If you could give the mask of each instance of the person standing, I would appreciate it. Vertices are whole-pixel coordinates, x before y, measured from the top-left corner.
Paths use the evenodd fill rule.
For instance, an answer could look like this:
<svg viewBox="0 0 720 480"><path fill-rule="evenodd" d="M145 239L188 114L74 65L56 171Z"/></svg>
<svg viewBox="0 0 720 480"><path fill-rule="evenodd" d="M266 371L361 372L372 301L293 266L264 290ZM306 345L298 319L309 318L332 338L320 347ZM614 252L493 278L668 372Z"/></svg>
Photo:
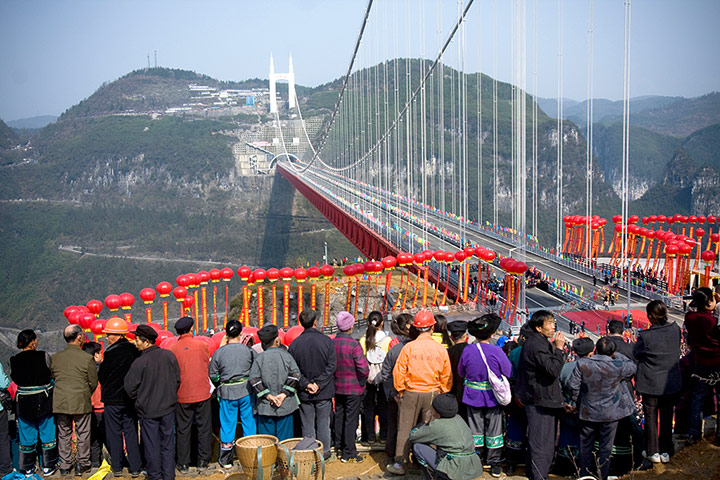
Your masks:
<svg viewBox="0 0 720 480"><path fill-rule="evenodd" d="M169 351L160 349L155 343L158 334L151 326L139 325L135 333L135 345L142 354L132 364L124 379L124 387L129 397L134 400L140 421L143 450L145 455L148 480L173 480L175 476L175 414L177 402L177 391L180 385L180 370L175 356Z"/></svg>
<svg viewBox="0 0 720 480"><path fill-rule="evenodd" d="M227 469L231 468L233 464L234 443L239 413L244 437L257 434L257 426L253 411L253 401L250 385L248 381L256 353L249 347L241 342L242 325L236 320L231 320L226 323L224 342L213 355L210 361L208 369L210 379L217 388L220 411L220 451L218 461L221 467Z"/></svg>
<svg viewBox="0 0 720 480"><path fill-rule="evenodd" d="M685 326L688 336L688 342L693 354L693 389L690 412L690 419L688 431L688 444L696 443L702 436L702 428L703 406L708 396L715 394L717 404L720 404L720 383L716 383L720 372L720 327L717 319L712 315L717 305L713 291L706 287L700 287L694 293L690 306L697 310L685 315ZM716 445L720 445L720 433L717 433L715 441Z"/></svg>
<svg viewBox="0 0 720 480"><path fill-rule="evenodd" d="M643 456L653 463L668 463L674 451L672 438L674 406L682 386L682 380L679 363L681 348L681 330L677 324L668 321L666 305L657 299L648 303L646 307L650 328L639 332L637 341L634 346L634 357L637 362L636 389L642 396L645 425L646 447ZM658 416L660 422L658 431Z"/></svg>
<svg viewBox="0 0 720 480"><path fill-rule="evenodd" d="M42 454L43 474L48 476L54 473L57 466L58 455L55 420L52 414L53 392L52 373L50 369L50 357L48 353L37 349L38 341L35 332L29 328L18 333L16 346L23 351L10 358L11 378L18 388L16 394L16 412L18 431L19 455L18 462L20 474L31 475L35 470L35 459L38 439L42 446Z"/></svg>
<svg viewBox="0 0 720 480"><path fill-rule="evenodd" d="M610 320L607 324L607 337L616 344L616 351L633 360L634 360L633 351L633 345L625 342L623 335L625 328L622 321L618 320Z"/></svg>
<svg viewBox="0 0 720 480"><path fill-rule="evenodd" d="M262 344L263 352L255 357L250 373L249 383L257 395L258 427L258 433L275 436L282 441L293 437L293 413L298 409L299 401L297 397L297 392L300 376L300 372L294 359L287 351L280 347L281 343L278 334L278 327L272 324L267 324L257 332Z"/></svg>
<svg viewBox="0 0 720 480"><path fill-rule="evenodd" d="M411 327L412 321L412 316L406 313L402 313L395 317L391 324L391 331L395 334L398 341L395 345L390 348L383 363L381 373L384 393L387 399L388 411L387 434L385 448L385 452L388 458L388 466L394 463L397 436L398 408L397 400L397 391L394 386L393 375L393 370L399 355L404 345L411 340L410 330L412 329L417 338L417 331Z"/></svg>
<svg viewBox="0 0 720 480"><path fill-rule="evenodd" d="M350 312L342 311L337 314L337 325L339 332L333 341L337 360L337 365L334 376L335 380L335 446L341 456L341 462L363 462L363 457L358 455L355 443L361 404L369 370L368 363L359 342L350 336L356 321Z"/></svg>
<svg viewBox="0 0 720 480"><path fill-rule="evenodd" d="M300 402L300 417L303 437L312 437L323 444L325 460L331 459L331 440L330 423L332 416L332 401L335 395L335 385L334 378L337 362L334 344L332 340L315 328L317 316L315 310L303 310L299 316L299 321L304 330L290 345L288 350L295 360L301 373L299 394Z"/></svg>
<svg viewBox="0 0 720 480"><path fill-rule="evenodd" d="M13 471L8 423L8 412L1 403L0 406L0 475L5 476ZM0 389L6 390L10 385L10 380L5 373L1 363L0 366Z"/></svg>
<svg viewBox="0 0 720 480"><path fill-rule="evenodd" d="M488 371L492 371L498 378L502 375L509 379L512 373L512 365L500 347L488 343L502 321L498 315L490 313L475 319L468 324L469 333L477 339L478 343L465 348L458 366L458 374L465 379L464 386L463 403L467 405L468 423L472 433L476 450L486 449L486 461L491 467L491 475L499 478L502 474L503 422L502 407L498 404L489 381Z"/></svg>
<svg viewBox="0 0 720 480"><path fill-rule="evenodd" d="M576 402L577 410L581 423L579 464L581 477L598 475L603 480L607 480L610 467L610 458L619 420L635 412L634 399L623 383L635 374L636 366L630 359L615 351L615 343L607 337L602 337L596 342L595 355L579 359L569 384L570 397ZM596 439L599 445L596 456L593 451Z"/></svg>
<svg viewBox="0 0 720 480"><path fill-rule="evenodd" d="M124 387L125 377L134 361L140 356L140 352L133 343L129 342L125 337L128 333L128 325L124 319L117 317L108 318L103 331L107 338L109 345L105 350L104 359L98 371L98 376L101 386L101 398L105 407L104 419L107 446L110 457L111 468L115 476L121 476L126 454L129 473L136 479L140 474L142 465L138 437L138 419L133 400L127 394Z"/></svg>
<svg viewBox="0 0 720 480"><path fill-rule="evenodd" d="M394 465L388 465L388 472L397 475L404 475L409 456L409 448L408 437L411 429L423 415L430 412L433 399L439 394L448 393L452 386L452 372L447 349L431 337L435 320L432 313L426 309L422 309L414 317L413 325L419 332L417 339L405 345L401 351L393 371L393 380L398 393L398 431Z"/></svg>
<svg viewBox="0 0 720 480"><path fill-rule="evenodd" d="M98 376L96 364L92 356L81 349L85 339L82 328L77 325L68 325L63 332L66 348L52 356L50 368L55 382L53 398L53 411L56 423L60 473L64 475L69 474L73 464L73 424L77 443L75 462L75 475L81 475L91 469L90 449L91 417L92 410L91 397L98 384Z"/></svg>
<svg viewBox="0 0 720 480"><path fill-rule="evenodd" d="M527 462L526 473L531 480L547 480L555 451L556 425L558 416L563 406L563 397L559 378L565 359L563 349L565 345L565 338L562 332L555 333L555 319L551 312L544 310L536 311L527 323L526 338L521 349L517 379L515 383L518 398L524 406L527 419Z"/></svg>
<svg viewBox="0 0 720 480"><path fill-rule="evenodd" d="M193 318L185 316L179 319L174 326L179 337L177 342L169 349L176 357L180 371L180 385L177 391L177 406L176 410L177 432L177 468L180 473L188 473L191 454L191 436L193 424L197 426L197 469L200 473L208 468L212 452L212 414L210 401L211 387L208 372L210 357L207 343L193 338L192 330L194 326Z"/></svg>
<svg viewBox="0 0 720 480"><path fill-rule="evenodd" d="M467 420L467 411L466 406L462 403L462 399L464 391L464 379L458 374L458 365L463 352L468 344L468 336L467 334L468 322L460 320L456 320L448 324L448 328L452 344L448 349L448 353L450 361L453 378L452 389L452 393L456 396L459 407L459 414L462 418Z"/></svg>
<svg viewBox="0 0 720 480"><path fill-rule="evenodd" d="M389 349L390 338L383 329L385 320L380 312L374 311L368 315L367 322L368 326L365 335L359 340L368 363L369 372L363 399L362 424L362 430L361 441L369 443L376 443L375 420L377 416L379 426L379 441L385 443L387 436L387 400L383 388L381 371L383 362Z"/></svg>

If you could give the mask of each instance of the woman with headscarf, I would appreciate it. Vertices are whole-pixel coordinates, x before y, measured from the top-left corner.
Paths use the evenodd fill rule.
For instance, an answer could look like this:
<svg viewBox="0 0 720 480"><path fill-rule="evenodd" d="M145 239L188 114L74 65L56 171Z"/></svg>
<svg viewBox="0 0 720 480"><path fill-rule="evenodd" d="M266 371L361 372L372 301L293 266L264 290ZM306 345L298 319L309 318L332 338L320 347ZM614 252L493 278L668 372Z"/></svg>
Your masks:
<svg viewBox="0 0 720 480"><path fill-rule="evenodd" d="M375 419L377 415L379 425L379 440L385 443L387 434L387 401L383 390L382 377L382 365L389 349L390 338L383 329L384 321L381 312L373 311L368 315L366 333L359 341L368 363L369 372L363 400L361 441L368 443L376 443Z"/></svg>

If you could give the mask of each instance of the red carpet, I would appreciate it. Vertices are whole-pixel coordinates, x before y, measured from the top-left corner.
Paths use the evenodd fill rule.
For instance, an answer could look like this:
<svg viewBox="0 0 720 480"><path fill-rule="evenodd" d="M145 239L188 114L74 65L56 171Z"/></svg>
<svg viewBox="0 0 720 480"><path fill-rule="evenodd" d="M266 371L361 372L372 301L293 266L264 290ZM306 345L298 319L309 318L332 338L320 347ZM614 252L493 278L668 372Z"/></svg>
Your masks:
<svg viewBox="0 0 720 480"><path fill-rule="evenodd" d="M596 333L599 325L599 332L604 336L607 320L623 320L622 315L626 312L625 308L620 310L596 310L565 312L564 316L580 325L584 320L586 330ZM633 318L633 327L644 329L649 327L647 316L644 310L630 310Z"/></svg>

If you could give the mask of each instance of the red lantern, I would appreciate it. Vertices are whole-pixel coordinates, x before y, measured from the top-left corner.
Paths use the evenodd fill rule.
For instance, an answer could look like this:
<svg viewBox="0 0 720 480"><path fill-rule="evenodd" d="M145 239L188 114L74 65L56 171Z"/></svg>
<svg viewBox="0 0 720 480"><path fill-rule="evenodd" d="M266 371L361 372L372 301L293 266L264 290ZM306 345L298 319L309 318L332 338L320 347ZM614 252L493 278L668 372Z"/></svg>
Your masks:
<svg viewBox="0 0 720 480"><path fill-rule="evenodd" d="M437 262L443 262L444 260L444 252L440 250L434 252L433 257Z"/></svg>
<svg viewBox="0 0 720 480"><path fill-rule="evenodd" d="M329 265L325 265L320 269L321 271L321 275L326 278L329 278L333 276L335 270L333 266ZM388 258L392 258L390 257L385 257Z"/></svg>
<svg viewBox="0 0 720 480"><path fill-rule="evenodd" d="M705 232L703 228L698 227L695 231L695 235L699 238L701 238L704 236Z"/></svg>
<svg viewBox="0 0 720 480"><path fill-rule="evenodd" d="M410 265L413 261L413 255L409 253L405 252L401 252L397 257L398 262L400 266L405 266Z"/></svg>
<svg viewBox="0 0 720 480"><path fill-rule="evenodd" d="M658 215L657 217L657 221L660 223L664 223L667 219L668 218L664 215Z"/></svg>
<svg viewBox="0 0 720 480"><path fill-rule="evenodd" d="M145 304L151 304L155 298L156 295L154 290L149 288L145 288L141 290L139 294L141 298Z"/></svg>
<svg viewBox="0 0 720 480"><path fill-rule="evenodd" d="M321 272L319 267L312 266L314 267L309 267L307 270L308 277L312 280L316 280L320 277Z"/></svg>
<svg viewBox="0 0 720 480"><path fill-rule="evenodd" d="M194 302L194 298L191 296L186 296L182 301L183 309L186 309L191 308Z"/></svg>
<svg viewBox="0 0 720 480"><path fill-rule="evenodd" d="M182 302L183 299L187 297L187 289L183 287L176 287L172 292L175 297L177 301Z"/></svg>
<svg viewBox="0 0 720 480"><path fill-rule="evenodd" d="M271 268L267 270L266 275L267 277L270 282L276 282L280 276L280 271L275 268Z"/></svg>
<svg viewBox="0 0 720 480"><path fill-rule="evenodd" d="M720 234L718 233L712 233L710 236L710 240L715 243L716 243L720 242Z"/></svg>
<svg viewBox="0 0 720 480"><path fill-rule="evenodd" d="M455 254L455 259L459 261L459 262L463 262L465 259L465 255L464 251L457 251Z"/></svg>
<svg viewBox="0 0 720 480"><path fill-rule="evenodd" d="M444 261L447 263L451 263L454 261L455 257L453 253L451 252L444 252Z"/></svg>
<svg viewBox="0 0 720 480"><path fill-rule="evenodd" d="M259 268L254 270L252 274L256 282L263 282L266 276L266 271L263 269Z"/></svg>
<svg viewBox="0 0 720 480"><path fill-rule="evenodd" d="M97 315L102 311L103 307L103 303L98 300L91 300L87 302L86 306L90 312L91 313L95 315Z"/></svg>
<svg viewBox="0 0 720 480"><path fill-rule="evenodd" d="M468 246L463 249L465 256L465 258L469 258L473 256L475 252L475 249L472 247Z"/></svg>
<svg viewBox="0 0 720 480"><path fill-rule="evenodd" d="M297 280L299 282L304 282L308 275L308 271L303 268L299 268L294 271L294 276Z"/></svg>
<svg viewBox="0 0 720 480"><path fill-rule="evenodd" d="M707 218L708 223L713 224L715 223L716 219L716 217L712 215L708 215Z"/></svg>
<svg viewBox="0 0 720 480"><path fill-rule="evenodd" d="M290 281L294 274L294 270L288 267L287 267L280 269L280 277L285 281Z"/></svg>
<svg viewBox="0 0 720 480"><path fill-rule="evenodd" d="M131 308L135 301L135 299L133 295L129 293L125 292L120 295L121 304L121 308L125 310L127 310Z"/></svg>
<svg viewBox="0 0 720 480"><path fill-rule="evenodd" d="M193 288L197 287L200 283L200 279L198 275L194 273L189 273L185 275L188 277L189 281L189 286Z"/></svg>
<svg viewBox="0 0 720 480"><path fill-rule="evenodd" d="M179 286L184 287L188 287L190 284L190 279L187 275L183 274L180 274L176 279L176 284Z"/></svg>
<svg viewBox="0 0 720 480"><path fill-rule="evenodd" d="M392 256L387 256L382 260L383 268L390 270L391 270L396 266L397 262L396 258ZM442 259L441 259L437 261L442 261Z"/></svg>
<svg viewBox="0 0 720 480"><path fill-rule="evenodd" d="M79 310L77 306L69 306L64 309L64 316L69 320L70 315L75 311Z"/></svg>
<svg viewBox="0 0 720 480"><path fill-rule="evenodd" d="M496 252L495 252L491 250L486 250L485 259L486 261L490 263L491 262L496 258Z"/></svg>
<svg viewBox="0 0 720 480"><path fill-rule="evenodd" d="M706 250L701 253L701 257L703 261L710 264L714 262L716 256L714 251L710 250Z"/></svg>
<svg viewBox="0 0 720 480"><path fill-rule="evenodd" d="M425 255L421 252L414 255L413 258L414 262L419 265L423 263L425 259Z"/></svg>
<svg viewBox="0 0 720 480"><path fill-rule="evenodd" d="M628 223L633 224L637 223L639 221L639 217L637 215L633 215L628 218Z"/></svg>
<svg viewBox="0 0 720 480"><path fill-rule="evenodd" d="M706 217L701 215L697 217L697 220L699 224L704 224L706 220Z"/></svg>
<svg viewBox="0 0 720 480"><path fill-rule="evenodd" d="M242 281L247 281L253 271L247 266L243 266L237 269L237 271L238 275Z"/></svg>
<svg viewBox="0 0 720 480"><path fill-rule="evenodd" d="M649 218L649 222L652 223L656 222L658 220L658 216L656 215L650 215Z"/></svg>
<svg viewBox="0 0 720 480"><path fill-rule="evenodd" d="M521 261L516 261L514 267L514 271L513 273L520 275L524 274L528 267L525 263Z"/></svg>
<svg viewBox="0 0 720 480"><path fill-rule="evenodd" d="M642 223L646 225L649 223L649 217L645 216L647 217L642 217Z"/></svg>
<svg viewBox="0 0 720 480"><path fill-rule="evenodd" d="M210 281L211 277L210 273L206 271L201 271L197 274L200 280L200 284L203 285L207 284Z"/></svg>
<svg viewBox="0 0 720 480"><path fill-rule="evenodd" d="M156 287L157 292L159 293L161 297L167 297L172 291L172 285L168 282L160 282Z"/></svg>
<svg viewBox="0 0 720 480"><path fill-rule="evenodd" d="M106 321L107 320L97 319L91 323L90 330L96 335L102 335L105 327Z"/></svg>
<svg viewBox="0 0 720 480"><path fill-rule="evenodd" d="M665 246L665 254L670 256L675 255L677 254L679 250L677 245L673 244L670 244Z"/></svg>
<svg viewBox="0 0 720 480"><path fill-rule="evenodd" d="M85 313L78 310L74 310L70 315L69 314L68 321L70 324L79 325L81 316Z"/></svg>
<svg viewBox="0 0 720 480"><path fill-rule="evenodd" d="M693 215L687 217L689 223L696 223L698 221L698 217Z"/></svg>
<svg viewBox="0 0 720 480"><path fill-rule="evenodd" d="M111 311L115 311L119 309L121 307L122 303L119 295L110 295L106 297L104 302L106 307Z"/></svg>
<svg viewBox="0 0 720 480"><path fill-rule="evenodd" d="M220 270L220 275L223 281L230 281L230 280L234 274L233 270L227 267Z"/></svg>
<svg viewBox="0 0 720 480"><path fill-rule="evenodd" d="M347 265L343 268L343 272L346 276L350 277L355 275L355 266L354 264L352 265Z"/></svg>
<svg viewBox="0 0 720 480"><path fill-rule="evenodd" d="M79 318L79 326L84 330L89 330L93 322L96 320L94 315L92 313L86 312L88 313L82 313Z"/></svg>
<svg viewBox="0 0 720 480"><path fill-rule="evenodd" d="M213 268L215 269L212 269L208 272L210 276L211 282L216 283L214 282L219 282L221 278L221 273L219 269Z"/></svg>

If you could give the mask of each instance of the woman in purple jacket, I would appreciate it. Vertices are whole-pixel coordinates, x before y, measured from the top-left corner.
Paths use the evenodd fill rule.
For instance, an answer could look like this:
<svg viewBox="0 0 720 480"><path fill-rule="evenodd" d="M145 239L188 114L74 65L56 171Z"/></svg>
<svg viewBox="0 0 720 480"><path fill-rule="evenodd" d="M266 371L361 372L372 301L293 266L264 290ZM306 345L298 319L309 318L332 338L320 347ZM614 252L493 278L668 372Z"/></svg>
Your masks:
<svg viewBox="0 0 720 480"><path fill-rule="evenodd" d="M501 462L502 462L503 432L502 408L497 402L488 380L488 368L496 374L511 377L512 365L501 348L488 342L501 323L501 319L495 314L486 314L468 323L468 332L477 339L478 343L465 347L458 366L458 374L465 379L463 401L467 406L468 423L472 432L476 450L487 449L486 461L491 467L492 477L500 477L502 473ZM483 353L487 364L483 359Z"/></svg>

